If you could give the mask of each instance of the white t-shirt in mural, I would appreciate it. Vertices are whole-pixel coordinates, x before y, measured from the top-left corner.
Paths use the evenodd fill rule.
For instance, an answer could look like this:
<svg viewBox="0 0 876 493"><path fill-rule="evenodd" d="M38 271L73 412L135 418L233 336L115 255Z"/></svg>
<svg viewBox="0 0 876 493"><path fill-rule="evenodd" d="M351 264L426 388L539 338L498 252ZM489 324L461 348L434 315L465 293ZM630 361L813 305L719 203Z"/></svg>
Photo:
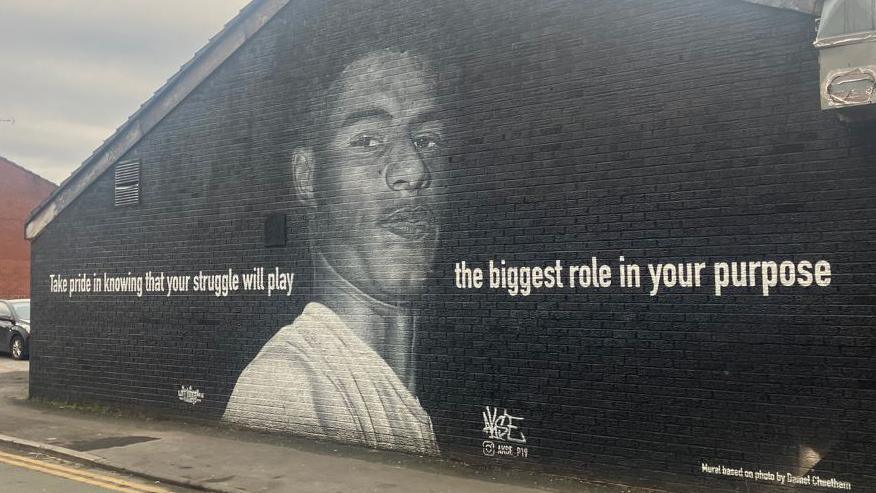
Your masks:
<svg viewBox="0 0 876 493"><path fill-rule="evenodd" d="M234 389L223 419L252 428L348 442L374 447L424 454L437 454L438 450L430 418L420 404L380 355L355 335L332 310L321 304L312 302L292 324L279 330L241 374Z"/></svg>

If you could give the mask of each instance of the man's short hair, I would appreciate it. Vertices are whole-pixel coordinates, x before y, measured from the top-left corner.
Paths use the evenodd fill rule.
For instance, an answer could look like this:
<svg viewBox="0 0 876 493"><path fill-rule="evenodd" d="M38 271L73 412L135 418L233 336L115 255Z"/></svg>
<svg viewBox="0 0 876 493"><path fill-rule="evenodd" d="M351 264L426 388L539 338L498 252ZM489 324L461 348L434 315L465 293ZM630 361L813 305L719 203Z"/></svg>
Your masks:
<svg viewBox="0 0 876 493"><path fill-rule="evenodd" d="M448 109L458 99L452 96L458 89L462 75L459 60L462 54L454 45L451 28L459 27L464 13L464 2L455 0L402 0L398 1L376 0L313 0L292 3L283 19L285 25L277 41L274 63L274 81L278 96L293 103L284 123L284 140L289 146L314 145L314 129L324 129L327 100L325 92L348 65L372 52L383 50L410 52L432 66L437 78L437 96L440 107Z"/></svg>

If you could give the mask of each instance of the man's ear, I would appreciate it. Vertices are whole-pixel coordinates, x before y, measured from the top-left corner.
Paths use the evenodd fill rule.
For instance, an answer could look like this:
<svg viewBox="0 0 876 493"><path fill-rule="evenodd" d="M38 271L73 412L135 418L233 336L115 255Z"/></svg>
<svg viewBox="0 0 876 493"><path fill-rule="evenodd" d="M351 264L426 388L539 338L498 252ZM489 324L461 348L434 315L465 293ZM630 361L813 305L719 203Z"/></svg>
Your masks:
<svg viewBox="0 0 876 493"><path fill-rule="evenodd" d="M299 147L293 152L291 162L295 190L298 201L309 207L316 207L314 188L314 154L310 148L306 147Z"/></svg>

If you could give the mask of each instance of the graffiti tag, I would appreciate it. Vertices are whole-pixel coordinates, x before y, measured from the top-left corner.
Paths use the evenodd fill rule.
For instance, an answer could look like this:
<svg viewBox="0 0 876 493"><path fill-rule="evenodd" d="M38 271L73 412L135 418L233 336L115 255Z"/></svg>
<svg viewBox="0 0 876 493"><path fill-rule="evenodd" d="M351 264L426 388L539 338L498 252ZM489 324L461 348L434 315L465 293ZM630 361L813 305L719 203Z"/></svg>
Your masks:
<svg viewBox="0 0 876 493"><path fill-rule="evenodd" d="M484 425L483 431L488 439L483 442L483 455L490 457L496 456L523 457L528 457L528 448L520 445L526 444L526 437L520 429L519 423L525 418L510 415L506 408L502 414L498 414L498 408L487 406L482 414ZM492 440L511 443L496 443Z"/></svg>
<svg viewBox="0 0 876 493"><path fill-rule="evenodd" d="M497 408L493 407L492 409L488 406L482 414L484 422L484 426L483 430L490 439L506 441L522 444L526 444L526 439L524 435L514 423L524 420L524 418L509 415L506 408L503 414L499 415Z"/></svg>
<svg viewBox="0 0 876 493"><path fill-rule="evenodd" d="M177 393L180 400L193 405L197 404L203 400L204 394L198 390L191 387L193 386L181 386L180 390Z"/></svg>

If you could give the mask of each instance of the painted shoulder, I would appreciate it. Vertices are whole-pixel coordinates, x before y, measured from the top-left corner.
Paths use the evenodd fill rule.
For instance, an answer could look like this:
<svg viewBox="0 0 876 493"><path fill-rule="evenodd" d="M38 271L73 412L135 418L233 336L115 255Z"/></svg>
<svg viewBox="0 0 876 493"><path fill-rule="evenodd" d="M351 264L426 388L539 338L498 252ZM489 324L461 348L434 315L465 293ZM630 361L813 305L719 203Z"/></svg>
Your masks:
<svg viewBox="0 0 876 493"><path fill-rule="evenodd" d="M292 432L299 435L326 436L324 412L319 411L326 408L335 410L333 414L342 419L348 413L343 397L334 389L334 385L324 371L325 356L321 355L319 335L329 333L326 326L306 310L291 324L280 329L245 369L237 380L223 418L227 421L258 429Z"/></svg>

